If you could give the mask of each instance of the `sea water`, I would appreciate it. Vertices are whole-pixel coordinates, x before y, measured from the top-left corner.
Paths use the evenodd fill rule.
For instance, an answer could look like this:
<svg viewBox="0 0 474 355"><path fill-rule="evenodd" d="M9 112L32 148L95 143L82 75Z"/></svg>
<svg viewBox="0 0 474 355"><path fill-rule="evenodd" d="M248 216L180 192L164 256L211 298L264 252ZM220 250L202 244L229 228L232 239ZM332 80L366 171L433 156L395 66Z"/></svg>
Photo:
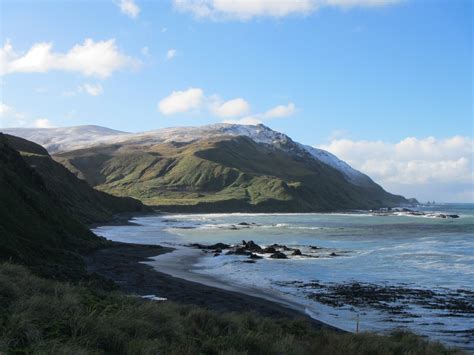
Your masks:
<svg viewBox="0 0 474 355"><path fill-rule="evenodd" d="M262 246L281 244L302 250L303 255L280 259L263 258L253 263L245 262L248 256L203 253L189 271L235 285L255 288L302 305L310 316L349 331L361 330L387 332L397 329L407 329L451 345L474 349L474 314L471 309L474 298L474 204L445 204L418 208L430 214L423 216L395 215L374 215L370 213L288 214L167 214L134 218L135 225L98 227L93 232L115 241L168 245L180 249L187 248L190 243L212 244L220 242L230 244L251 240ZM313 295L341 289L342 284L346 291L362 285L370 297L363 302L351 302L350 297L337 302L327 302ZM395 293L413 290L417 292L432 291L428 298L412 297L411 291L395 299L382 299L372 304L371 292L379 294L387 289ZM430 213L458 214L460 218L436 218ZM462 302L461 310L449 308ZM339 294L335 293L331 301L339 300Z"/></svg>

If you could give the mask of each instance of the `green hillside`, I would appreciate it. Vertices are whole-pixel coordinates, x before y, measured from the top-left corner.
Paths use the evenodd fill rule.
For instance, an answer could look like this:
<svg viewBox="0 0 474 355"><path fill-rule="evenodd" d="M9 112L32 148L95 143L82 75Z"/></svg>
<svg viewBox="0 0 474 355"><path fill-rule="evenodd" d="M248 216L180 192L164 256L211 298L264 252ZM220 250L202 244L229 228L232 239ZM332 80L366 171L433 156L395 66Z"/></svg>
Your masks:
<svg viewBox="0 0 474 355"><path fill-rule="evenodd" d="M356 186L348 182L339 171L315 160L298 158L278 149L256 143L246 136L207 139L188 143L169 143L142 145L130 143L101 146L58 154L54 158L79 177L98 189L119 196L131 196L149 205L157 206L164 210L221 211L283 211L300 212L363 209L397 205L406 201L403 197L390 194L374 183L367 187Z"/></svg>
<svg viewBox="0 0 474 355"><path fill-rule="evenodd" d="M24 161L20 154L9 145L5 136L0 133L0 260L9 260L27 265L34 271L39 274L57 278L79 278L84 275L82 258L78 255L99 246L104 242L92 233L81 223L66 212L62 207L61 201L51 194L43 178L31 167Z"/></svg>
<svg viewBox="0 0 474 355"><path fill-rule="evenodd" d="M119 198L96 190L92 188L85 182L77 177L51 158L46 150L40 146L24 139L9 135L5 135L9 145L20 153L26 163L34 169L43 179L46 189L59 201L62 208L80 221L86 223L104 222L110 220L114 214L125 212L138 212L147 211L148 209L135 199L129 198Z"/></svg>

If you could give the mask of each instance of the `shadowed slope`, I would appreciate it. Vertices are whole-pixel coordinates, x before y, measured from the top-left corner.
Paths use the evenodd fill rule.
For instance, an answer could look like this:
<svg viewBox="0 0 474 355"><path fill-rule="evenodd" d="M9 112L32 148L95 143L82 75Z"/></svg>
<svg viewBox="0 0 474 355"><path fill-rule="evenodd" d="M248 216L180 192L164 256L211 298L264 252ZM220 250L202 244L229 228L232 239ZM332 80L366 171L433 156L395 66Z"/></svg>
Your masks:
<svg viewBox="0 0 474 355"><path fill-rule="evenodd" d="M92 188L85 182L79 179L60 164L53 160L45 149L36 144L20 138L8 135L5 135L10 146L20 152L23 159L29 165L41 176L47 189L60 203L64 209L80 221L86 223L104 222L110 220L114 214L124 212L141 212L149 210L138 201L131 198L119 198L96 190Z"/></svg>
<svg viewBox="0 0 474 355"><path fill-rule="evenodd" d="M16 261L27 265L36 272L42 275L61 278L80 278L84 273L83 263L78 254L93 249L103 242L75 219L68 215L61 206L61 202L50 193L42 177L32 168L27 165L19 153L9 145L4 135L0 134L0 259Z"/></svg>

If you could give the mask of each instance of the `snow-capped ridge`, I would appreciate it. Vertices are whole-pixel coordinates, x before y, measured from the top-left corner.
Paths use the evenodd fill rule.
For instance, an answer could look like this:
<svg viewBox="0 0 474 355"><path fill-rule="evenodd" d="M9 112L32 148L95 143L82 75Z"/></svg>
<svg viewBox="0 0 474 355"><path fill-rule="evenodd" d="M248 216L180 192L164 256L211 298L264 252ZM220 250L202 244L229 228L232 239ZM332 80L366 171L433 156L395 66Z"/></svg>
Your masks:
<svg viewBox="0 0 474 355"><path fill-rule="evenodd" d="M169 142L189 142L221 136L246 136L258 143L265 144L303 158L313 158L341 172L348 181L355 185L366 186L374 183L369 177L355 169L329 152L293 141L289 136L273 130L263 124L255 125L247 125L220 123L210 125L194 127L175 127L137 133L128 133L94 125L57 128L21 128L3 129L4 133L16 135L44 146L51 154L107 144L129 143L138 144L155 144Z"/></svg>

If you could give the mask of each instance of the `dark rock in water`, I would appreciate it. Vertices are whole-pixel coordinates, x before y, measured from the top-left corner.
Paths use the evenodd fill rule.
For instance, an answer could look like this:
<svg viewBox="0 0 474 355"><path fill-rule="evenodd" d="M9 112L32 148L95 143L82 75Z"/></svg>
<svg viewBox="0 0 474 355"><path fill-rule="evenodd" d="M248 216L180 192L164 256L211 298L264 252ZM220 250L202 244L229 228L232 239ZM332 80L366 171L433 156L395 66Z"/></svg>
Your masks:
<svg viewBox="0 0 474 355"><path fill-rule="evenodd" d="M449 216L448 214L448 217L453 218L459 218L459 215L454 214L450 214Z"/></svg>
<svg viewBox="0 0 474 355"><path fill-rule="evenodd" d="M253 253L250 255L250 259L263 259L261 258L263 257L258 255Z"/></svg>
<svg viewBox="0 0 474 355"><path fill-rule="evenodd" d="M285 254L281 252L277 252L273 254L269 257L271 258L276 259L287 259L287 258L286 254Z"/></svg>
<svg viewBox="0 0 474 355"><path fill-rule="evenodd" d="M336 256L340 256L334 252L333 252L329 255L334 257Z"/></svg>
<svg viewBox="0 0 474 355"><path fill-rule="evenodd" d="M237 224L240 226L250 226L250 224L245 222L242 222Z"/></svg>
<svg viewBox="0 0 474 355"><path fill-rule="evenodd" d="M235 249L234 254L237 255L249 255L253 254L244 247L239 247ZM229 255L229 253L226 254Z"/></svg>
<svg viewBox="0 0 474 355"><path fill-rule="evenodd" d="M230 245L222 243L218 243L211 245L205 245L197 243L190 244L191 247L194 247L200 249L229 249L230 247Z"/></svg>
<svg viewBox="0 0 474 355"><path fill-rule="evenodd" d="M216 252L215 254L214 252L214 257L219 256L222 254L218 252Z"/></svg>
<svg viewBox="0 0 474 355"><path fill-rule="evenodd" d="M297 256L302 255L301 251L299 250L301 249L294 249L293 253L290 255Z"/></svg>
<svg viewBox="0 0 474 355"><path fill-rule="evenodd" d="M270 246L272 247L285 250L286 251L292 250L285 245L274 244Z"/></svg>
<svg viewBox="0 0 474 355"><path fill-rule="evenodd" d="M212 249L229 249L230 247L230 245L223 243L215 243L217 244L210 245L209 248Z"/></svg>
<svg viewBox="0 0 474 355"><path fill-rule="evenodd" d="M247 241L244 240L242 241L245 248L252 251L260 251L263 249L260 246L252 241L245 242Z"/></svg>
<svg viewBox="0 0 474 355"><path fill-rule="evenodd" d="M244 260L241 262L248 263L254 263L257 261L253 260Z"/></svg>
<svg viewBox="0 0 474 355"><path fill-rule="evenodd" d="M275 253L277 250L273 247L268 247L266 248L265 248L261 251L264 253Z"/></svg>
<svg viewBox="0 0 474 355"><path fill-rule="evenodd" d="M323 249L320 247L314 246L310 246L310 249L314 250Z"/></svg>
<svg viewBox="0 0 474 355"><path fill-rule="evenodd" d="M222 253L222 251L219 247L218 249L214 250L215 253Z"/></svg>

